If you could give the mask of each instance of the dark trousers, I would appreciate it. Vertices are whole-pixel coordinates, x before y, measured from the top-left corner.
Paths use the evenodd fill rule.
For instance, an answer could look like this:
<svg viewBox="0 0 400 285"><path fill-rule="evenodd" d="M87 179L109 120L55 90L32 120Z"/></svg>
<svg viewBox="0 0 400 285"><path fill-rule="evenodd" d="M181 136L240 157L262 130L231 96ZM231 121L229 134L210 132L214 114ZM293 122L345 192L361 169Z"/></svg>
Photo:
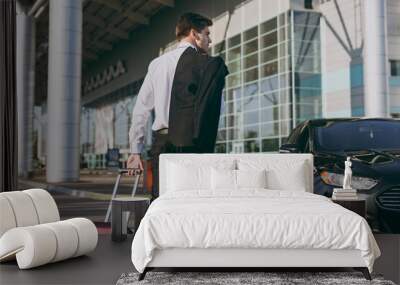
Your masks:
<svg viewBox="0 0 400 285"><path fill-rule="evenodd" d="M193 146L187 146L179 147L172 144L168 141L168 134L160 134L156 132L153 132L153 136L151 152L152 162L153 179L152 196L152 201L159 196L159 155L163 153L199 153L198 149Z"/></svg>

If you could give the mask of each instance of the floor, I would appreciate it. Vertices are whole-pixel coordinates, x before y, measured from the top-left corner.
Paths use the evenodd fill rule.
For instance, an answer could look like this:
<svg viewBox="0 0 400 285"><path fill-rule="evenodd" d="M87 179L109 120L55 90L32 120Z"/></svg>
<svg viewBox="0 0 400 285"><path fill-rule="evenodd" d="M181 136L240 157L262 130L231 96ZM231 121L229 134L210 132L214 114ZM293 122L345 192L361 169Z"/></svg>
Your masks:
<svg viewBox="0 0 400 285"><path fill-rule="evenodd" d="M19 284L115 284L119 277L122 273L135 271L130 258L130 248L133 236L129 236L126 241L119 243L112 242L107 229L102 228L99 232L99 242L96 250L87 256L80 257L28 270L19 270L15 262L0 264L0 285ZM76 190L76 184L74 190L66 192L64 188L61 187L49 189L55 199L60 211L61 219L65 219L78 216L82 217L86 217L96 222L103 222L108 204L108 200L101 196L92 195L95 187L82 191ZM383 255L376 261L374 271L384 275L385 279L391 280L400 285L400 235L382 235L380 234L375 236ZM112 192L112 178L107 186L99 187L97 191L105 193L107 187ZM21 189L32 188L37 185L25 185L21 183ZM131 188L126 184L125 192L129 193ZM102 183L105 181L98 181L98 186Z"/></svg>
<svg viewBox="0 0 400 285"><path fill-rule="evenodd" d="M135 271L130 259L130 248L132 239L132 235L126 241L119 243L115 243L111 241L110 235L99 235L99 241L96 250L87 256L83 256L27 270L19 270L17 266L16 262L9 262L0 265L0 285L13 285L30 284L34 285L53 284L115 284L122 273Z"/></svg>

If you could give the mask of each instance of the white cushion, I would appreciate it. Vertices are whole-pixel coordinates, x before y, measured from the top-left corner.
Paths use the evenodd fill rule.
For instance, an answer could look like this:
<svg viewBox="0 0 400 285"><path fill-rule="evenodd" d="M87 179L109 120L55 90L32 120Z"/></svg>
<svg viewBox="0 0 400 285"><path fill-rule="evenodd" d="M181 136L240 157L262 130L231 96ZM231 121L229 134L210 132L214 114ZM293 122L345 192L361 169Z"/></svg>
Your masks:
<svg viewBox="0 0 400 285"><path fill-rule="evenodd" d="M236 170L226 169L217 169L212 167L211 170L211 179L212 183L211 185L211 189L216 190L220 189L231 190L236 190Z"/></svg>
<svg viewBox="0 0 400 285"><path fill-rule="evenodd" d="M19 227L24 226L28 226L35 225L39 223L38 216L33 202L29 195L21 191L13 191L9 192L4 192L0 194L8 200L15 216L16 225Z"/></svg>
<svg viewBox="0 0 400 285"><path fill-rule="evenodd" d="M260 169L262 170L236 170L236 175L237 187L238 189L243 188L267 188L267 173L265 169Z"/></svg>
<svg viewBox="0 0 400 285"><path fill-rule="evenodd" d="M16 227L16 221L13 210L10 203L6 198L1 195L0 196L0 237L6 232L11 229Z"/></svg>
<svg viewBox="0 0 400 285"><path fill-rule="evenodd" d="M184 161L179 161L169 162L168 167L168 172L167 187L168 191L181 191L197 189L208 189L208 190L212 188L211 181L211 168L222 169L234 169L235 165L234 161L225 162L209 165L205 163L199 164L192 163L189 161L182 160Z"/></svg>
<svg viewBox="0 0 400 285"><path fill-rule="evenodd" d="M59 212L56 204L52 196L46 190L40 189L29 189L22 192L30 196L34 204L39 221L38 220L39 224L54 222L60 220Z"/></svg>
<svg viewBox="0 0 400 285"><path fill-rule="evenodd" d="M98 239L98 235L96 227L90 220L83 218L75 218L73 219L26 227L20 227L14 228L6 232L0 239L0 261L4 261L12 259L16 257L18 265L20 269L26 269L31 268L85 254L95 249Z"/></svg>
<svg viewBox="0 0 400 285"><path fill-rule="evenodd" d="M274 190L301 191L307 191L308 180L309 178L307 174L308 173L307 168L306 161L302 160L290 160L282 158L283 159L274 161L274 163L270 163L266 164L259 160L247 161L238 160L238 170L257 170L265 168L267 171L267 188Z"/></svg>
<svg viewBox="0 0 400 285"><path fill-rule="evenodd" d="M97 230L92 221L84 218L78 218L62 221L58 221L59 217L59 213L54 200L47 191L40 189L29 189L31 190L6 192L0 193L0 262L16 259L20 269L26 269L42 265L50 262L54 262L85 254L95 249L98 241L98 235Z"/></svg>

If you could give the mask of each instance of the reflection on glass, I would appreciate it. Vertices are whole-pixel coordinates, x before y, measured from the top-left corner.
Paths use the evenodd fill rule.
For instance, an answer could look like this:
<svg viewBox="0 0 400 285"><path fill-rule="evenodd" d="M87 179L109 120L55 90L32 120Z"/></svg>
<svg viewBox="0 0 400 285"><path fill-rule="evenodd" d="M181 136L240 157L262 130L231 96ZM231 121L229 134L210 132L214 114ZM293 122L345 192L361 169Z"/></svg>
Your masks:
<svg viewBox="0 0 400 285"><path fill-rule="evenodd" d="M279 123L277 122L269 122L271 123L262 124L261 127L261 136L264 137L278 136L279 134Z"/></svg>
<svg viewBox="0 0 400 285"><path fill-rule="evenodd" d="M228 60L231 61L235 60L240 58L241 48L240 46L229 50L228 51Z"/></svg>
<svg viewBox="0 0 400 285"><path fill-rule="evenodd" d="M261 89L260 92L270 92L275 90L278 89L278 76L274 76L267 78L261 81L260 86Z"/></svg>
<svg viewBox="0 0 400 285"><path fill-rule="evenodd" d="M278 65L277 61L262 65L261 68L261 77L265 77L273 75L277 73L278 69Z"/></svg>
<svg viewBox="0 0 400 285"><path fill-rule="evenodd" d="M261 44L261 49L277 44L277 31L270 33L266 35L262 36L260 44Z"/></svg>
<svg viewBox="0 0 400 285"><path fill-rule="evenodd" d="M243 100L243 107L245 112L251 110L255 110L259 108L258 99L260 98L257 96L251 96L253 97L248 97Z"/></svg>
<svg viewBox="0 0 400 285"><path fill-rule="evenodd" d="M251 126L245 126L244 129L244 137L245 139L250 138L257 138L259 135L259 129L258 125L255 125Z"/></svg>
<svg viewBox="0 0 400 285"><path fill-rule="evenodd" d="M263 152L267 152L278 151L279 147L279 139L275 138L276 139L263 139L262 142L262 150Z"/></svg>
<svg viewBox="0 0 400 285"><path fill-rule="evenodd" d="M262 94L260 97L261 107L268 107L273 105L277 105L278 103L278 94L277 92L274 92L270 93Z"/></svg>
<svg viewBox="0 0 400 285"><path fill-rule="evenodd" d="M258 50L258 39L254 39L256 40L253 40L244 44L244 55L246 55L254 52Z"/></svg>
<svg viewBox="0 0 400 285"><path fill-rule="evenodd" d="M277 51L277 46L275 46L261 51L261 59L260 59L262 63L270 61L277 59L278 56Z"/></svg>
<svg viewBox="0 0 400 285"><path fill-rule="evenodd" d="M244 86L243 92L245 97L255 95L258 91L258 84L256 83L250 83L252 84L248 84Z"/></svg>
<svg viewBox="0 0 400 285"><path fill-rule="evenodd" d="M234 73L239 71L240 69L240 65L241 61L240 60L236 60L236 61L231 62L227 64L228 69L229 73Z"/></svg>
<svg viewBox="0 0 400 285"><path fill-rule="evenodd" d="M258 69L257 67L252 69L251 69L244 72L244 83L250 82L258 79Z"/></svg>
<svg viewBox="0 0 400 285"><path fill-rule="evenodd" d="M250 56L245 57L244 60L244 69L246 69L250 67L254 66L258 64L258 54L256 54L258 53L254 54Z"/></svg>
<svg viewBox="0 0 400 285"><path fill-rule="evenodd" d="M273 18L261 24L260 29L260 34L263 34L271 31L276 29L277 27L277 18Z"/></svg>
<svg viewBox="0 0 400 285"><path fill-rule="evenodd" d="M257 37L258 33L258 26L255 27L250 29L244 32L243 37L244 37L244 41L246 41L254 38Z"/></svg>
<svg viewBox="0 0 400 285"><path fill-rule="evenodd" d="M240 34L237 35L233 37L228 40L229 46L230 47L236 46L236 45L240 44L241 40L240 38Z"/></svg>
<svg viewBox="0 0 400 285"><path fill-rule="evenodd" d="M279 110L278 106L274 106L271 108L261 109L261 122L268 122L272 121L279 120Z"/></svg>
<svg viewBox="0 0 400 285"><path fill-rule="evenodd" d="M259 122L259 112L257 109L256 111L246 112L244 114L243 121L244 119L244 124L254 124Z"/></svg>
<svg viewBox="0 0 400 285"><path fill-rule="evenodd" d="M254 140L250 141L245 141L244 144L244 150L246 153L251 152L259 152L260 150L259 142L257 140Z"/></svg>

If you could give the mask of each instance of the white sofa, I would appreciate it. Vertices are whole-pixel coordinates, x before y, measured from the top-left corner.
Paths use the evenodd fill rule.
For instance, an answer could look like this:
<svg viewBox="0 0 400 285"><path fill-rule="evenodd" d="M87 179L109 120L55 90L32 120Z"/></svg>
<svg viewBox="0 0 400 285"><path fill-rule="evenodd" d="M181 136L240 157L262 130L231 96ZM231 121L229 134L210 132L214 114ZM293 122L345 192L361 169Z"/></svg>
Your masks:
<svg viewBox="0 0 400 285"><path fill-rule="evenodd" d="M20 269L27 269L62 260L86 254L94 250L96 247L98 239L98 232L93 222L85 218L77 218L61 221L58 209L54 200L48 192L42 189L28 189L30 190L6 192L0 193L0 262L16 259Z"/></svg>

